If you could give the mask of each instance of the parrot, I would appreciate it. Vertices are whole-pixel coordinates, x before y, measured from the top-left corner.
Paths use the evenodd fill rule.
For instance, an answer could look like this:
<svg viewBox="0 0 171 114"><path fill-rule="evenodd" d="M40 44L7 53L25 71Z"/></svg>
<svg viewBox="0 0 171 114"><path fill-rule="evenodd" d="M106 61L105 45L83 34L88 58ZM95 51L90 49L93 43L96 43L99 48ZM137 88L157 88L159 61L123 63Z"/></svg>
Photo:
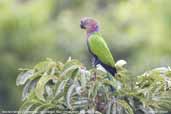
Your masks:
<svg viewBox="0 0 171 114"><path fill-rule="evenodd" d="M115 66L115 61L107 44L104 39L100 33L99 24L96 20L90 17L85 17L80 20L80 28L85 30L86 32L86 43L87 41L88 50L92 56L92 63L95 68L99 63L107 72L109 72L114 77L117 72Z"/></svg>

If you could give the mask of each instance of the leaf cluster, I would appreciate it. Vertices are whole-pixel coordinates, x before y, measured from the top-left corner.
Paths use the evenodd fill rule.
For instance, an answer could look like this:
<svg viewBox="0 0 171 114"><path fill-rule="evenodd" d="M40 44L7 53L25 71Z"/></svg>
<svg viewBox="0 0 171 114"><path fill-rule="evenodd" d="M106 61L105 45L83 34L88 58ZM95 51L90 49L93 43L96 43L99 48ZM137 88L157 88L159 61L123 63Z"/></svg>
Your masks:
<svg viewBox="0 0 171 114"><path fill-rule="evenodd" d="M171 104L171 72L170 68L163 67L154 69L143 74L138 76L133 76L122 66L116 66L118 72L115 77L111 76L110 74L99 68L87 70L85 66L77 60L69 58L66 63L56 62L50 59L39 63L31 69L20 69L21 71L16 81L16 84L24 86L23 88L22 97L23 103L19 110L20 114L27 113L31 110L31 113L39 113L46 114L49 110L51 113L74 114L153 114L158 113L161 111L169 112ZM114 88L114 90L111 89Z"/></svg>

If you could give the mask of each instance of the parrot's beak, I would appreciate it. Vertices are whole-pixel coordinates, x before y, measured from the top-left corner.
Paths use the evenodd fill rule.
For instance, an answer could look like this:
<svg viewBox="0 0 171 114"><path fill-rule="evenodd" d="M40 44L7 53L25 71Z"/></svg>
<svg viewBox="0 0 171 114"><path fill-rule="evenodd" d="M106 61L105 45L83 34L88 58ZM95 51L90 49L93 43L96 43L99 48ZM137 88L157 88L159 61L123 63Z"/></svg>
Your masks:
<svg viewBox="0 0 171 114"><path fill-rule="evenodd" d="M82 29L86 29L82 21L80 24L80 28Z"/></svg>
<svg viewBox="0 0 171 114"><path fill-rule="evenodd" d="M85 28L83 24L80 24L80 28L82 29L86 29Z"/></svg>

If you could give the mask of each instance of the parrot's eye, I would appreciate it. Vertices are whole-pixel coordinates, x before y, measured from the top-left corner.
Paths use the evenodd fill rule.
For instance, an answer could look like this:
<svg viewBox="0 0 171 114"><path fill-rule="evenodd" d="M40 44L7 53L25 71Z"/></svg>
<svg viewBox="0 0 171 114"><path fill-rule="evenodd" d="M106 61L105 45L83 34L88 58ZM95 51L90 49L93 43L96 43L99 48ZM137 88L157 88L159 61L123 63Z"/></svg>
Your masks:
<svg viewBox="0 0 171 114"><path fill-rule="evenodd" d="M85 21L84 24L86 25L90 22L87 21Z"/></svg>

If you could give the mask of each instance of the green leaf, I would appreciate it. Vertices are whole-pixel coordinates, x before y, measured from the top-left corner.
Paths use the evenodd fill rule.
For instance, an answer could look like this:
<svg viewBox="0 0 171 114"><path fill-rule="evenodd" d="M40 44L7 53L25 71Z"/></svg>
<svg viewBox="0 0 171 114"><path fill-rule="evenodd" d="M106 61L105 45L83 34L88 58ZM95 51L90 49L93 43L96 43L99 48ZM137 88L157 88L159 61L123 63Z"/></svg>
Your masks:
<svg viewBox="0 0 171 114"><path fill-rule="evenodd" d="M32 77L34 72L34 70L28 70L28 71L20 73L17 78L16 80L16 84L17 86L22 85L24 85L28 79Z"/></svg>
<svg viewBox="0 0 171 114"><path fill-rule="evenodd" d="M84 88L86 86L87 82L87 74L85 70L81 70L80 80L82 88L83 87Z"/></svg>
<svg viewBox="0 0 171 114"><path fill-rule="evenodd" d="M46 85L45 88L46 92L48 96L49 97L53 97L53 88L49 87L51 86Z"/></svg>
<svg viewBox="0 0 171 114"><path fill-rule="evenodd" d="M34 67L35 71L36 71L40 73L46 73L44 72L49 73L52 68L56 67L56 63L50 59L46 59L48 60L41 62L34 66L36 67Z"/></svg>
<svg viewBox="0 0 171 114"><path fill-rule="evenodd" d="M64 70L61 74L60 76L64 79L69 78L71 78L69 77L73 75L71 74L75 71L73 70L77 70L80 66L78 65L74 65L66 69L64 69Z"/></svg>
<svg viewBox="0 0 171 114"><path fill-rule="evenodd" d="M134 114L133 110L129 104L124 100L120 100L118 98L116 102L120 105L129 112L127 113L129 114Z"/></svg>
<svg viewBox="0 0 171 114"><path fill-rule="evenodd" d="M71 97L74 90L75 90L76 84L72 84L69 88L67 92L66 99L67 107L70 109L72 109L71 102Z"/></svg>
<svg viewBox="0 0 171 114"><path fill-rule="evenodd" d="M38 80L32 80L34 81L30 80L26 83L26 84L23 89L22 96L22 100L25 100L28 96L30 92L34 89L35 89L36 84Z"/></svg>
<svg viewBox="0 0 171 114"><path fill-rule="evenodd" d="M19 114L24 114L29 111L30 111L30 109L34 106L32 105L39 104L40 104L40 102L36 100L29 100L25 102L24 103L20 108L19 110Z"/></svg>
<svg viewBox="0 0 171 114"><path fill-rule="evenodd" d="M56 91L55 96L59 95L60 93L64 92L65 85L67 84L67 80L62 80L60 83L59 80L57 84L56 85Z"/></svg>
<svg viewBox="0 0 171 114"><path fill-rule="evenodd" d="M43 100L41 101L45 101L45 100L44 96L46 83L51 80L58 80L58 78L56 76L52 75L48 75L46 76L42 76L38 82L35 89L35 93L38 99Z"/></svg>
<svg viewBox="0 0 171 114"><path fill-rule="evenodd" d="M64 68L62 69L67 69L75 65L82 66L82 65L78 60L74 59L73 59L69 61L64 64Z"/></svg>
<svg viewBox="0 0 171 114"><path fill-rule="evenodd" d="M33 114L36 114L34 113L39 114L40 114L42 110L46 110L44 109L50 110L48 109L56 107L52 104L46 103L47 104L43 104L38 106L33 110Z"/></svg>

